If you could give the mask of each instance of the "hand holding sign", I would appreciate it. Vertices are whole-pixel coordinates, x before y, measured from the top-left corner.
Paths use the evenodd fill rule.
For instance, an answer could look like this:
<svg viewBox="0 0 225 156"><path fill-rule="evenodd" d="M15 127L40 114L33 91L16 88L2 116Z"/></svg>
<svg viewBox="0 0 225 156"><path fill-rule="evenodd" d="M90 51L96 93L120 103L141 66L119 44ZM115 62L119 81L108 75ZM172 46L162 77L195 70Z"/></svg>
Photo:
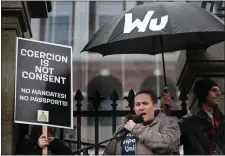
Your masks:
<svg viewBox="0 0 225 156"><path fill-rule="evenodd" d="M38 140L38 144L40 148L43 148L49 145L49 141L47 137L48 136L42 135L41 135Z"/></svg>

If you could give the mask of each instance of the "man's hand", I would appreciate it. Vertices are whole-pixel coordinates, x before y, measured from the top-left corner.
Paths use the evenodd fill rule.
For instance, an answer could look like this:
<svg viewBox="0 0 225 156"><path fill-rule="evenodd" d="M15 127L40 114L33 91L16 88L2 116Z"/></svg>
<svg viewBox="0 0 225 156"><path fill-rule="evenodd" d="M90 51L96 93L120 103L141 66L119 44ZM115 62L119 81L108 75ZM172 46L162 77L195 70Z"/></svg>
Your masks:
<svg viewBox="0 0 225 156"><path fill-rule="evenodd" d="M40 148L44 148L44 147L49 145L49 142L46 136L42 135L41 135L38 140L38 144Z"/></svg>
<svg viewBox="0 0 225 156"><path fill-rule="evenodd" d="M161 105L164 106L166 104L168 104L171 108L172 104L173 99L172 99L170 94L166 93L163 93L162 97L161 98Z"/></svg>
<svg viewBox="0 0 225 156"><path fill-rule="evenodd" d="M132 121L134 120L130 120L124 125L124 129L125 128L129 131L131 132L133 128L133 127L137 124Z"/></svg>

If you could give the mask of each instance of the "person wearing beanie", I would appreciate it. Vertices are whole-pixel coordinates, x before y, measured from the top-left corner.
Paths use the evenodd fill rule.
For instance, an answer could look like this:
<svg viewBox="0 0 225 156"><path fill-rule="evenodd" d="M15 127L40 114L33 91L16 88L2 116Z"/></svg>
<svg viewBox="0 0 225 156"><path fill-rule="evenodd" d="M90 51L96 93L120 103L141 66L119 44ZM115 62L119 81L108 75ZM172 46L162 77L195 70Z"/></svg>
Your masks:
<svg viewBox="0 0 225 156"><path fill-rule="evenodd" d="M219 88L217 84L217 83L212 80L208 78L203 78L205 79L198 80L195 84L193 91L194 94L198 101L200 109L202 106L200 105L205 104L211 106L213 107L211 108L217 107L219 103L219 97L221 93Z"/></svg>
<svg viewBox="0 0 225 156"><path fill-rule="evenodd" d="M195 82L193 90L193 93L196 98L198 102L198 110L197 114L194 114L186 117L181 120L180 125L181 137L180 139L183 146L184 155L225 155L225 117L219 109L218 107L220 104L220 97L221 93L218 84L212 80L208 78L204 78ZM172 100L170 94L164 94L161 99L161 104L170 104L171 106Z"/></svg>

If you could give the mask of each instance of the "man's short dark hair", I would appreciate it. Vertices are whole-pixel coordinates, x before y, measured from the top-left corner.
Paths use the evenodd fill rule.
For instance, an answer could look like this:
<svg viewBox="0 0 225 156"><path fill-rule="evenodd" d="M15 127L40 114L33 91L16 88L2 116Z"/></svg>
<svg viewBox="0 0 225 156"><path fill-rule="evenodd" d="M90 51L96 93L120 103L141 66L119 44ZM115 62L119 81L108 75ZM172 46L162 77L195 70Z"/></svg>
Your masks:
<svg viewBox="0 0 225 156"><path fill-rule="evenodd" d="M137 92L135 96L136 97L138 95L142 94L146 94L150 96L154 104L158 103L157 102L157 97L155 93L152 89L147 89L149 90L142 90Z"/></svg>

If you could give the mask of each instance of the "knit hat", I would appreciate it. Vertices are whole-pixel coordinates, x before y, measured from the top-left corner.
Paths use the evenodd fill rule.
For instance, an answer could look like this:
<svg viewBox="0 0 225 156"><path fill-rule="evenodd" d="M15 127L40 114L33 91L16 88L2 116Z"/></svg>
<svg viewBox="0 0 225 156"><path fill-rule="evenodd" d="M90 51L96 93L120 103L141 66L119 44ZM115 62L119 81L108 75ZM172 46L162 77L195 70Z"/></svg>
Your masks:
<svg viewBox="0 0 225 156"><path fill-rule="evenodd" d="M203 78L203 79L196 81L193 91L194 94L199 101L200 102L205 102L206 98L208 95L210 89L214 86L218 86L217 83L208 78Z"/></svg>

